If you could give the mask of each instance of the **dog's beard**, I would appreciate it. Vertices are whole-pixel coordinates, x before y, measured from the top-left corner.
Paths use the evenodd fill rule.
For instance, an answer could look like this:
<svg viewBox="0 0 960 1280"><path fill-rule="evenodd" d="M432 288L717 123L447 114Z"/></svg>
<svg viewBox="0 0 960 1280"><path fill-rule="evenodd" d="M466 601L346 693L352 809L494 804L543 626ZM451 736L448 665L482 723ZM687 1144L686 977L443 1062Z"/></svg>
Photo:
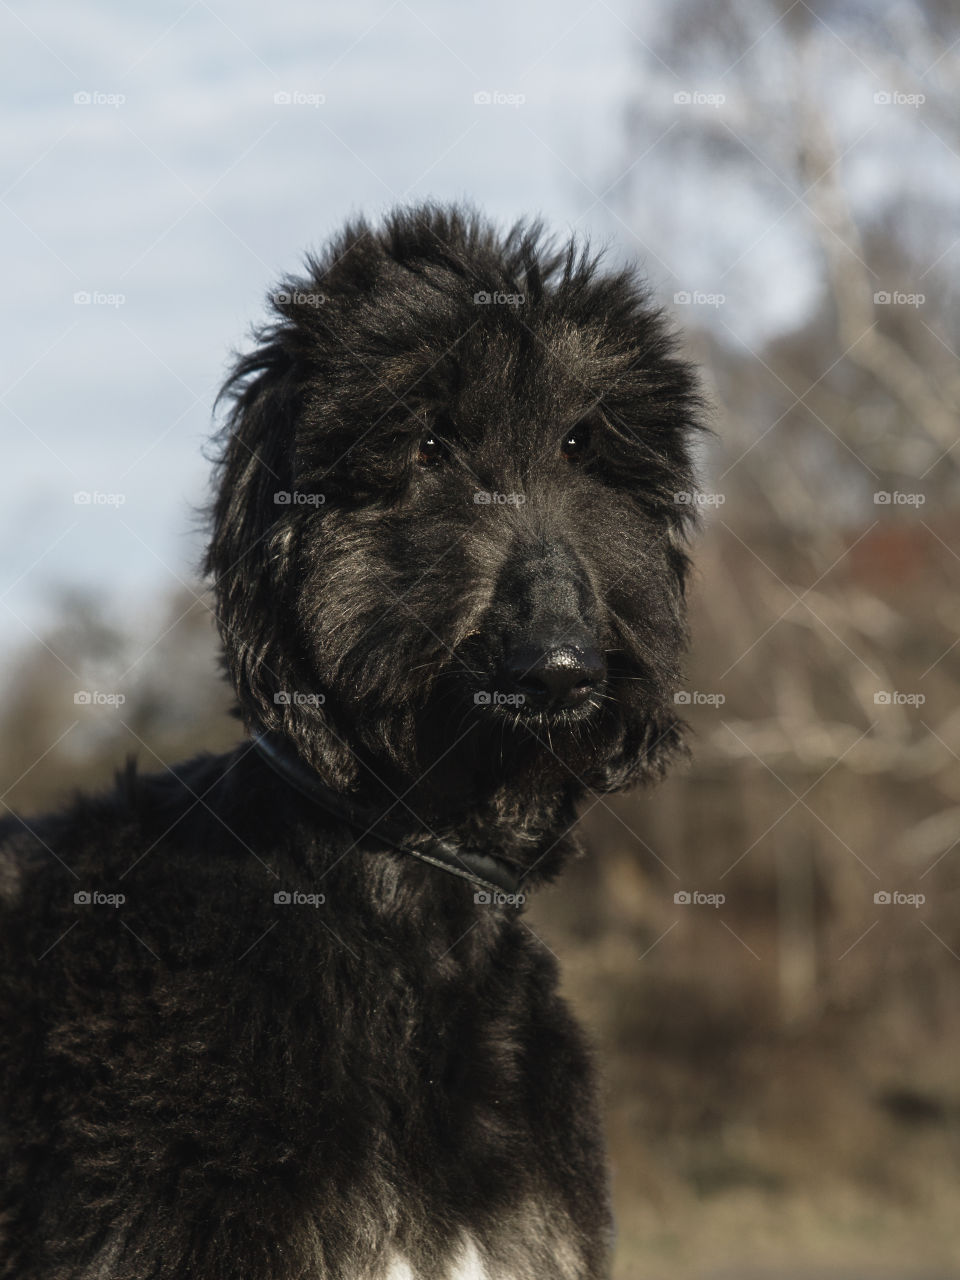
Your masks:
<svg viewBox="0 0 960 1280"><path fill-rule="evenodd" d="M599 784L611 756L618 750L624 736L623 710L607 695L573 711L551 713L531 711L508 704L477 702L469 692L457 698L445 697L441 687L425 705L416 725L416 745L418 764L433 787L462 803L504 790L530 795L535 789L583 790Z"/></svg>
<svg viewBox="0 0 960 1280"><path fill-rule="evenodd" d="M365 690L361 697L335 700L347 714L342 722L345 739L360 749L375 775L387 781L394 792L411 789L411 796L428 797L431 810L448 806L461 810L496 794L511 792L609 790L650 771L643 754L673 740L672 717L658 697L659 676L642 661L629 661L621 647L605 681L583 704L569 709L542 710L523 703L496 689L496 662L487 655L450 647L445 659L438 656L418 667L416 680L395 675L389 686L369 670L348 683Z"/></svg>

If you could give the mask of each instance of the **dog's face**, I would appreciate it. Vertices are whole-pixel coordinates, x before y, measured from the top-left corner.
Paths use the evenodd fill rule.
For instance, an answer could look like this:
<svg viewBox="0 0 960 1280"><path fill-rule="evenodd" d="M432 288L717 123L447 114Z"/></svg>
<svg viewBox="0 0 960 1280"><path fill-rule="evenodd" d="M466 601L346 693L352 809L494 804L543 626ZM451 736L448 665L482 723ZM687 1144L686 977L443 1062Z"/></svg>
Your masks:
<svg viewBox="0 0 960 1280"><path fill-rule="evenodd" d="M691 510L688 440L699 406L690 373L675 357L661 320L630 274L604 274L584 257L544 250L536 233L500 236L462 214L426 209L395 215L381 232L351 227L304 280L290 281L274 301L280 317L233 379L234 409L225 436L209 566L216 576L222 631L244 714L254 727L281 728L336 785L350 785L358 756L380 773L439 795L466 796L508 783L611 789L660 770L680 742L673 701L684 638L682 533Z"/></svg>

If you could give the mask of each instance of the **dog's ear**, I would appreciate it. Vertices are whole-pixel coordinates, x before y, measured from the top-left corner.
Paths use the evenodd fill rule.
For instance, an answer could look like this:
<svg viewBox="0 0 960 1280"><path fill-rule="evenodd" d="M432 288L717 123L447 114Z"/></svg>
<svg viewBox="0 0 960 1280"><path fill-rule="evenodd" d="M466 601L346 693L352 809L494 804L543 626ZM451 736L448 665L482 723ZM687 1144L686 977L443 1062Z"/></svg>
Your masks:
<svg viewBox="0 0 960 1280"><path fill-rule="evenodd" d="M685 654L688 648L687 587L691 564L686 541L687 533L697 523L695 514L682 504L679 511L688 513L662 531L661 554L655 558L656 571L643 596L648 605L647 618L633 620L633 627L616 639L626 648L629 635L637 642L637 672L632 675L620 739L603 764L599 779L590 783L598 790L610 792L660 781L675 763L691 755L685 741L689 726L680 714L689 698L683 695Z"/></svg>
<svg viewBox="0 0 960 1280"><path fill-rule="evenodd" d="M296 502L294 462L298 421L302 406L302 377L286 331L278 326L260 336L260 346L239 360L220 394L230 405L214 462L214 497L210 512L211 535L203 567L213 582L226 667L237 695L244 722L250 730L278 730L293 740L301 754L336 787L349 787L357 773L354 758L330 730L326 707L304 651L297 618L297 599L299 528L309 512Z"/></svg>

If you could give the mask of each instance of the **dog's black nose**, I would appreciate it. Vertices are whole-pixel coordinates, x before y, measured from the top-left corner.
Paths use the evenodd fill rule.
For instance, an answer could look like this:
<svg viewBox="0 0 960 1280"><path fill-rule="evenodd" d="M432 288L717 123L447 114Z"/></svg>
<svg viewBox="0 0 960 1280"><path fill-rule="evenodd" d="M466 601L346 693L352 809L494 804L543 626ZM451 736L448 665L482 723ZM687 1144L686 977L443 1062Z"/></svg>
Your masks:
<svg viewBox="0 0 960 1280"><path fill-rule="evenodd" d="M603 657L595 647L571 641L561 641L544 646L520 644L507 654L502 669L504 682L510 686L510 691L523 696L525 706L538 710L574 709L585 702L605 677L605 665Z"/></svg>

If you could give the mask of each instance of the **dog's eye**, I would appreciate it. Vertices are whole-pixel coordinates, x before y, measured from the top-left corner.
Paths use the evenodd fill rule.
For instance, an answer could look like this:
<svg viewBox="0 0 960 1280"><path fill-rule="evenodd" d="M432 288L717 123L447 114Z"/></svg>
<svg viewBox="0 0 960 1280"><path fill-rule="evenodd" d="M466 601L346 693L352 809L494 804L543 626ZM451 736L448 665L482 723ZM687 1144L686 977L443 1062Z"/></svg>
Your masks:
<svg viewBox="0 0 960 1280"><path fill-rule="evenodd" d="M566 434L561 443L561 456L570 463L579 463L584 457L590 442L590 430L588 425L581 423Z"/></svg>
<svg viewBox="0 0 960 1280"><path fill-rule="evenodd" d="M442 442L434 435L427 435L421 440L416 457L417 463L421 466L427 468L437 466L446 457L446 449Z"/></svg>

